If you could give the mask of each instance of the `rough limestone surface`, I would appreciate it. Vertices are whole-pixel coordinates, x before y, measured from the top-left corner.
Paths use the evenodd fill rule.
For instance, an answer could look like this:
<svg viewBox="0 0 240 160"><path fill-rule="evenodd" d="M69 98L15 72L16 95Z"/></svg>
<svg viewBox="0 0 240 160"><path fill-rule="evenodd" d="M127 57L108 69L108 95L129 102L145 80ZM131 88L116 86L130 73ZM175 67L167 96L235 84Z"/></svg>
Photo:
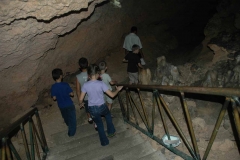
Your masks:
<svg viewBox="0 0 240 160"><path fill-rule="evenodd" d="M68 60L65 54L48 57L49 52L54 49L59 41L59 38L75 29L78 25L80 23L89 17L94 12L96 5L106 1L104 0L44 0L42 1L29 1L25 2L21 1L0 1L0 33L1 37L0 42L0 73L1 79L0 86L1 90L0 95L1 114L5 115L8 111L9 115L19 111L23 108L29 108L38 98L38 93L44 88L43 85L49 84L50 80L48 77L51 77L51 72L45 74L46 68L51 69ZM14 109L10 111L5 110L10 108L14 106Z"/></svg>
<svg viewBox="0 0 240 160"><path fill-rule="evenodd" d="M199 117L197 117L193 119L192 122L193 122L193 126L198 127L199 127L203 130L206 126L205 120Z"/></svg>
<svg viewBox="0 0 240 160"><path fill-rule="evenodd" d="M74 11L79 12L81 9L88 8L88 4L94 1L95 0L43 0L35 1L31 0L26 2L22 1L8 1L8 3L4 2L2 2L0 16L0 20L1 24L9 24L17 20L30 18L30 17L38 20L49 21L55 17L61 16L70 12Z"/></svg>
<svg viewBox="0 0 240 160"><path fill-rule="evenodd" d="M229 151L234 148L235 145L234 142L229 139L226 139L222 141L217 141L213 143L212 150L219 150L223 152Z"/></svg>
<svg viewBox="0 0 240 160"><path fill-rule="evenodd" d="M142 6L149 10L150 14L154 11L147 6L148 2L143 0L137 5L132 1L121 1L122 8L115 8L114 5L105 0L71 0L67 1L55 0L29 0L27 1L0 1L1 12L0 17L0 32L1 36L0 43L0 86L1 90L0 95L0 115L2 124L8 123L9 119L31 107L38 105L38 100L42 99L41 95L47 90L49 91L51 86L54 82L52 78L51 71L55 68L60 68L65 72L75 73L79 68L77 61L81 57L85 57L89 59L89 63L94 63L100 59L106 57L106 55L114 53L114 50L122 50L122 43L124 39L124 35L128 34L130 27L134 24L138 24L147 19L148 15L142 14ZM45 107L49 105L50 97L50 93L47 94ZM155 5L156 11L160 5ZM133 6L136 9L132 10Z"/></svg>

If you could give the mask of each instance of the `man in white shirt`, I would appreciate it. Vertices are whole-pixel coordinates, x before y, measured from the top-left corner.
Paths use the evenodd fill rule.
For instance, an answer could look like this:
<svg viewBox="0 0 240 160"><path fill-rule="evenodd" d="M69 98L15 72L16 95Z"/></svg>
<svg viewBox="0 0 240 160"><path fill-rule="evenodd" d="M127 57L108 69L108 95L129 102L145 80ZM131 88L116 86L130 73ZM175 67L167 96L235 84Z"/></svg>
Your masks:
<svg viewBox="0 0 240 160"><path fill-rule="evenodd" d="M137 27L133 26L131 29L131 33L128 34L125 38L124 42L123 47L125 50L125 55L126 55L130 52L132 51L132 46L136 44L137 45L140 47L140 52L139 56L141 59L145 57L144 56L142 50L142 45L140 39L137 35Z"/></svg>

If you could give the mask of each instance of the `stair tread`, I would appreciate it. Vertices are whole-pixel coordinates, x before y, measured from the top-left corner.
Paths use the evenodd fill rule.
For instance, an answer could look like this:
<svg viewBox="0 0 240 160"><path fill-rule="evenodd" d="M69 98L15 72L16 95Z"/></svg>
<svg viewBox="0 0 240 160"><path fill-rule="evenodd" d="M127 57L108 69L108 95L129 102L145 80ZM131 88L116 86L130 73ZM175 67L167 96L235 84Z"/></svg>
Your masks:
<svg viewBox="0 0 240 160"><path fill-rule="evenodd" d="M135 160L145 156L154 152L156 151L152 148L152 147L148 141L144 141L144 142L130 148L124 149L114 154L113 153L114 160Z"/></svg>
<svg viewBox="0 0 240 160"><path fill-rule="evenodd" d="M150 160L148 159L155 160L166 160L163 154L159 151L155 151L152 147L149 142L144 140L139 134L135 134L130 130L128 130L128 126L124 124L123 118L117 118L113 118L113 123L115 127L117 132L116 136L109 138L110 145L105 146L101 146L98 133L94 130L94 126L87 124L77 127L77 131L74 137L67 137L67 131L60 132L52 135L53 138L56 145L50 148L50 153L47 157L47 160L99 160ZM105 119L103 121L105 130L107 129Z"/></svg>
<svg viewBox="0 0 240 160"><path fill-rule="evenodd" d="M93 124L89 125L91 124L84 124L86 125L78 126L77 129L75 136L71 137L68 137L67 133L67 129L66 131L61 131L63 132L56 133L52 135L54 143L57 145L66 143L72 141L73 141L80 138L85 137L89 135L93 134L97 131L94 130L94 128ZM113 123L115 127L117 127L123 125L124 125L123 120L120 118L113 118ZM106 124L104 119L103 121L104 125L104 128L106 128Z"/></svg>
<svg viewBox="0 0 240 160"><path fill-rule="evenodd" d="M67 142L63 144L55 146L52 148L50 148L50 151L51 155L56 154L60 152L62 152L76 147L85 145L85 144L94 142L98 141L100 143L98 132L95 131L95 133L82 138L76 139L73 141ZM134 134L129 130L128 131L125 125L117 127L116 128L117 137L121 137L123 138L128 137Z"/></svg>
<svg viewBox="0 0 240 160"><path fill-rule="evenodd" d="M93 150L95 155L95 151L100 149L105 150L103 149L110 148L106 146L104 147L101 146L99 139L95 141L93 141L90 143L82 145L72 148L71 149L60 152L58 154L54 154L56 155L50 153L49 157L48 155L48 160L64 160L75 156L87 154L93 154L89 152L92 152ZM130 142L132 137L135 142L137 137L135 138L136 135L125 135L127 136L126 138L122 137L121 138L121 133L120 135L116 134L116 136L109 139L110 143L108 146L113 146L113 145L117 146L119 145L115 143L119 143L119 141L120 141L123 146L125 144L122 144L123 143L128 144L129 140ZM82 160L82 157L81 158Z"/></svg>
<svg viewBox="0 0 240 160"><path fill-rule="evenodd" d="M159 151L156 151L152 153L140 158L140 159L137 160L166 160L165 156Z"/></svg>
<svg viewBox="0 0 240 160"><path fill-rule="evenodd" d="M99 147L96 149L89 152L88 152L81 154L77 155L74 157L67 159L70 160L80 160L78 159L85 160L90 160L88 159L95 160L102 159L108 156L118 152L120 150L130 148L135 145L137 145L143 142L145 142L139 134L136 134L136 135L122 139L114 142L112 141L116 138L114 137L110 139L110 144L106 146L102 147L99 143Z"/></svg>

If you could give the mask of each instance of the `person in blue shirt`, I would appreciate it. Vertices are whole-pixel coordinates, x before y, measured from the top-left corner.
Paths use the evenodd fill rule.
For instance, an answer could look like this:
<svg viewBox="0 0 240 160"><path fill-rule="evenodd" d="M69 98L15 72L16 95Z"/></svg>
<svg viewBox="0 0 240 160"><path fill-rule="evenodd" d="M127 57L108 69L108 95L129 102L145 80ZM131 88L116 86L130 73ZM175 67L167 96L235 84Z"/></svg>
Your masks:
<svg viewBox="0 0 240 160"><path fill-rule="evenodd" d="M68 136L70 137L75 135L76 131L76 112L74 104L71 98L72 97L74 96L73 91L70 87L68 83L64 82L62 82L63 77L63 73L61 69L57 68L52 71L52 78L53 78L55 82L56 83L52 85L51 90L51 95L54 101L55 100L56 100L59 108L63 117L64 121L68 127Z"/></svg>

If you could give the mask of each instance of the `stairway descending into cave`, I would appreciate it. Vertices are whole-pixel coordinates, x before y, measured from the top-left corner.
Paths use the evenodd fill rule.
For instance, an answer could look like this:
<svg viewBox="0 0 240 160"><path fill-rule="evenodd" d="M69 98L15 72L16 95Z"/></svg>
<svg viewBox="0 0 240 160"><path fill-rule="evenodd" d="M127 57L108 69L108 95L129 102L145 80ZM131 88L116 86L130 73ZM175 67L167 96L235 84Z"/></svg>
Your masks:
<svg viewBox="0 0 240 160"><path fill-rule="evenodd" d="M54 139L55 146L51 148L48 157L47 155L47 160L166 160L163 154L159 151L154 150L148 141L146 141L138 134L134 134L128 127L124 122L121 116L115 116L114 114L113 122L115 126L116 130L116 136L109 138L110 143L107 146L101 147L99 137L93 126L94 125L86 124L77 127L77 131L75 136L71 138L67 136L67 131L60 132L52 135L53 141ZM103 118L104 124L106 130L105 120Z"/></svg>

